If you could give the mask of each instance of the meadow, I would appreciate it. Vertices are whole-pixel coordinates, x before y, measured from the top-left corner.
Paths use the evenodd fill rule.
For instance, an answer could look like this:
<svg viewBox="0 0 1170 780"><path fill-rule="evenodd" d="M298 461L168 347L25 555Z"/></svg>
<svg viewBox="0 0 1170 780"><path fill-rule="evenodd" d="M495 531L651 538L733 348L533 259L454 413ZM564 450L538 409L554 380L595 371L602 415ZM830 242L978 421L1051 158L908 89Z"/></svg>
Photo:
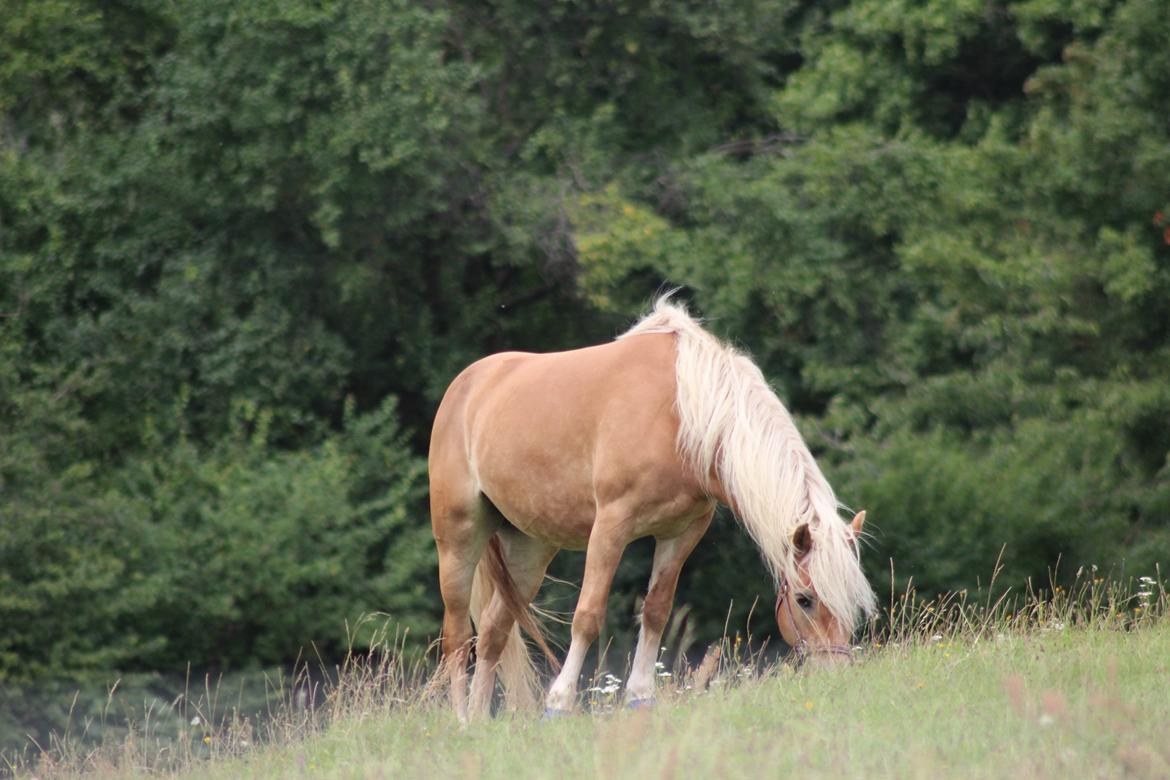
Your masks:
<svg viewBox="0 0 1170 780"><path fill-rule="evenodd" d="M318 708L297 708L295 698L260 729L242 718L193 718L181 740L154 740L147 727L113 743L82 751L65 739L14 767L18 776L39 777L163 775L194 778L361 777L642 777L786 775L849 777L1170 777L1170 621L1166 620L1167 593L1158 580L1143 580L1126 590L1087 577L1072 595L1062 591L992 604L969 604L961 594L922 603L907 595L888 608L884 632L871 634L856 648L857 662L836 670L798 669L786 662L766 662L767 653L737 635L712 645L700 663L661 670L660 702L653 709L630 711L620 708L618 675L598 671L577 715L548 721L533 713L502 713L490 721L461 727L440 697L426 696L423 667L402 668L391 651L375 660L350 659Z"/></svg>
<svg viewBox="0 0 1170 780"><path fill-rule="evenodd" d="M1167 776L1165 604L1139 578L1170 566L1170 69L1165 0L527 2L287 0L260 2L4 2L0 37L0 776L326 776L736 774ZM412 637L435 637L442 615L427 499L428 436L446 387L469 362L498 351L556 352L608 341L645 313L657 291L673 287L713 331L749 354L785 403L839 497L870 515L863 568L889 610L859 641L858 664L834 674L796 672L746 637L752 600L768 591L768 574L750 537L725 513L694 552L675 599L694 643L668 639L660 706L650 713L611 712L624 652L654 553L649 539L631 546L614 580L606 633L614 642L584 715L548 724L526 713L463 729L423 690L425 641L382 648L371 631L349 631L362 614L386 613ZM301 658L321 659L302 677L246 694L238 677L290 669ZM990 604L977 585L1004 548L997 586L1021 597ZM554 560L550 576L579 582L579 556ZM1025 591L1060 559L1065 567L1044 595ZM1096 567L1134 581L1106 598ZM888 603L912 584L930 600Z"/></svg>

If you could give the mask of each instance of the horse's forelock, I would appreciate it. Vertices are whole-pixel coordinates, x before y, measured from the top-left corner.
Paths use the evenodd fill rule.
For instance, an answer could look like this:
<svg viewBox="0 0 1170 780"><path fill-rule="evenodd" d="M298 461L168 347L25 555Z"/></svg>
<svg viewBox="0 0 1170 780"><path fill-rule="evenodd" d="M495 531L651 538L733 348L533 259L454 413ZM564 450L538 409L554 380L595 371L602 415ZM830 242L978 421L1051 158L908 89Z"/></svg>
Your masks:
<svg viewBox="0 0 1170 780"><path fill-rule="evenodd" d="M827 519L820 520L814 533L807 568L813 589L838 622L851 633L855 630L859 616L873 614L876 610L876 598L861 568L857 547L851 542L851 532L847 523L833 510Z"/></svg>

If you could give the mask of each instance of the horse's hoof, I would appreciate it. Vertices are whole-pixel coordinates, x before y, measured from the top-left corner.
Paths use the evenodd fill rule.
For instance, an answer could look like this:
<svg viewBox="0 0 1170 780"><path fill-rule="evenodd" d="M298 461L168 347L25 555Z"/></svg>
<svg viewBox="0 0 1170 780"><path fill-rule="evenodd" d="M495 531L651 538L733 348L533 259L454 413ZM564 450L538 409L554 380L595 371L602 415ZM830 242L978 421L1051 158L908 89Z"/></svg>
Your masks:
<svg viewBox="0 0 1170 780"><path fill-rule="evenodd" d="M572 713L568 710L550 708L546 708L543 713L542 720L547 721L556 720L570 716Z"/></svg>
<svg viewBox="0 0 1170 780"><path fill-rule="evenodd" d="M627 701L625 706L627 710L647 710L653 708L657 702L653 699L632 699Z"/></svg>

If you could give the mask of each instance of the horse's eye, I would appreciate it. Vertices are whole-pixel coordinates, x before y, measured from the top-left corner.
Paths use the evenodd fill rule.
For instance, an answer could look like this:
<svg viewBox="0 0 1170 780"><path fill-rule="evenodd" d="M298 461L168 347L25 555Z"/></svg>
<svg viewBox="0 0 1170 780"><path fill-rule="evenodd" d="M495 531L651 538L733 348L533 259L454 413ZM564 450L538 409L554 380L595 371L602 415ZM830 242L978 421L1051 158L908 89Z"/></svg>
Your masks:
<svg viewBox="0 0 1170 780"><path fill-rule="evenodd" d="M807 610L812 608L813 604L813 600L809 595L801 593L796 598L797 604L803 609Z"/></svg>

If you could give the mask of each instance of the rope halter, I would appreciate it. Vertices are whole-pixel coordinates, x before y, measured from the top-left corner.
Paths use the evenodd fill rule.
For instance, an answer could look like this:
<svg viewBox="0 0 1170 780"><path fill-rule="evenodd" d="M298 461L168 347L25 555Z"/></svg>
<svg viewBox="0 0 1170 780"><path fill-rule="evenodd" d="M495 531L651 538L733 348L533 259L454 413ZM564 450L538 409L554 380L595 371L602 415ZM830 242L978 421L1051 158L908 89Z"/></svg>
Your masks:
<svg viewBox="0 0 1170 780"><path fill-rule="evenodd" d="M791 626L797 637L797 642L792 646L797 656L798 663L802 663L810 656L821 655L840 656L849 661L853 661L853 648L848 644L838 644L816 645L809 643L801 629L792 605L792 601L790 589L787 578L780 579L775 611L775 615L779 615L782 603L785 606Z"/></svg>

